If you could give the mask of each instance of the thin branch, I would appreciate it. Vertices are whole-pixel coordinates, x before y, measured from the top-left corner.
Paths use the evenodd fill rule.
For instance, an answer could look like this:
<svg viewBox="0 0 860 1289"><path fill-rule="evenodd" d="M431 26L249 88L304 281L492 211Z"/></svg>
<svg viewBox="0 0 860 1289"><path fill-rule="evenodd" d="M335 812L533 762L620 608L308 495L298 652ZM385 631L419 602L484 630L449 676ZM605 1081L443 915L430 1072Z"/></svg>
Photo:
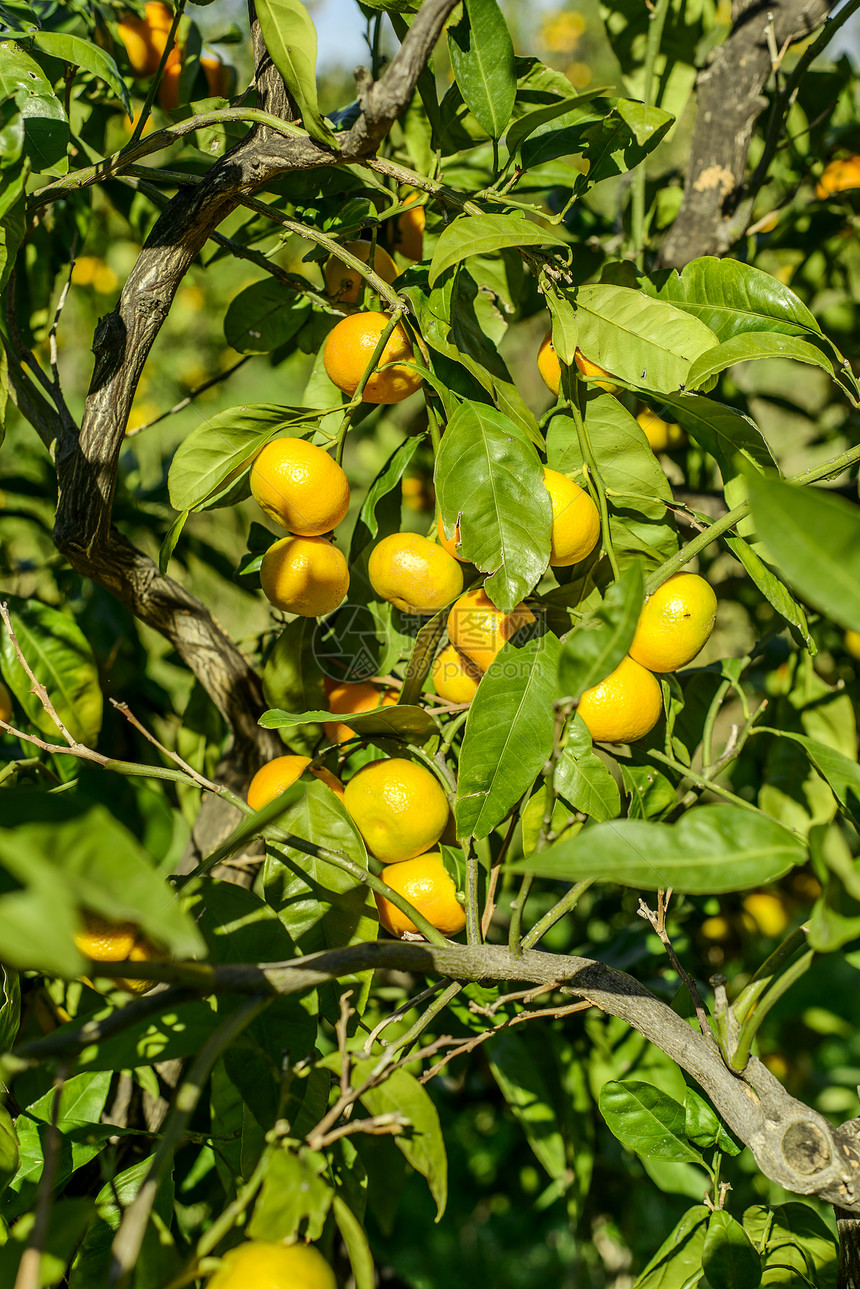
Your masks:
<svg viewBox="0 0 860 1289"><path fill-rule="evenodd" d="M62 1141L58 1126L62 1096L69 1069L64 1064L55 1076L51 1119L44 1151L44 1161L38 1188L33 1226L27 1245L22 1253L15 1282L14 1289L38 1289L42 1283L41 1275L43 1250L49 1233L50 1215Z"/></svg>
<svg viewBox="0 0 860 1289"><path fill-rule="evenodd" d="M694 1005L701 1035L716 1047L702 999L695 981L684 968L673 946L666 927L666 916L672 894L672 888L657 891L657 910L652 910L644 899L639 900L638 915L649 922L663 945L673 967L686 988Z"/></svg>
<svg viewBox="0 0 860 1289"><path fill-rule="evenodd" d="M38 700L42 707L70 748L79 749L81 746L68 730L54 708L47 690L38 680L22 652L13 627L7 603L3 602L0 605L0 615L14 649L18 661L31 683L31 691Z"/></svg>

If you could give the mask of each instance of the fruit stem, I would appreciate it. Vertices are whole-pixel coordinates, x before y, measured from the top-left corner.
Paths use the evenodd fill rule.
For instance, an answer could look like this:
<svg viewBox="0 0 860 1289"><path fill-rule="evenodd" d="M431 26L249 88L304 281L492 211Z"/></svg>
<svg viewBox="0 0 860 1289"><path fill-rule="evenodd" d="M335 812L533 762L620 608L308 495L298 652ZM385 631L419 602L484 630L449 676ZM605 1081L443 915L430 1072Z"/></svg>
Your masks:
<svg viewBox="0 0 860 1289"><path fill-rule="evenodd" d="M516 956L522 956L523 946L521 939L521 931L523 911L534 879L534 874L526 873L523 878L518 893L511 902L512 915L509 930L509 950Z"/></svg>
<svg viewBox="0 0 860 1289"><path fill-rule="evenodd" d="M690 768L677 761L673 758L652 748L649 753L650 757L661 762L701 789L706 790L732 803L760 816L770 819L772 817L752 803L739 796L702 774L698 774Z"/></svg>

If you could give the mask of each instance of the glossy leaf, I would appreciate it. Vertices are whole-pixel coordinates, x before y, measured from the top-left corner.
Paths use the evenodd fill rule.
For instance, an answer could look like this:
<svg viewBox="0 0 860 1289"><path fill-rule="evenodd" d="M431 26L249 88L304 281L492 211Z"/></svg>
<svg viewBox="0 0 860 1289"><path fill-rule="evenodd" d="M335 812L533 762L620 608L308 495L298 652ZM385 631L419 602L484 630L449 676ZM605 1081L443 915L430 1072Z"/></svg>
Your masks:
<svg viewBox="0 0 860 1289"><path fill-rule="evenodd" d="M81 68L103 80L120 98L127 113L131 118L131 103L128 91L114 60L108 52L91 42L67 33L41 30L33 33L34 44L46 54Z"/></svg>
<svg viewBox="0 0 860 1289"><path fill-rule="evenodd" d="M788 335L821 334L814 316L793 291L769 273L735 259L704 256L690 262L679 272L673 270L662 280L643 284L646 291L698 317L716 336L721 343L743 333L756 332L782 333Z"/></svg>
<svg viewBox="0 0 860 1289"><path fill-rule="evenodd" d="M788 623L796 640L813 655L818 651L810 631L807 618L803 609L786 588L784 584L762 560L755 550L741 537L727 534L725 538L727 546L735 555L751 579L768 601Z"/></svg>
<svg viewBox="0 0 860 1289"><path fill-rule="evenodd" d="M236 483L249 468L258 452L271 438L293 426L297 435L307 430L307 422L295 425L295 409L280 406L261 404L248 404L223 411L195 428L185 437L175 453L169 470L168 483L171 505L177 510L196 510L213 503L224 490Z"/></svg>
<svg viewBox="0 0 860 1289"><path fill-rule="evenodd" d="M584 691L596 685L617 667L627 653L634 636L644 597L641 564L630 565L608 589L604 600L594 612L571 631L562 644L559 662L559 686L561 693L573 699L578 699Z"/></svg>
<svg viewBox="0 0 860 1289"><path fill-rule="evenodd" d="M599 823L619 817L621 804L619 789L609 769L592 748L591 737L581 717L575 714L570 726L567 746L557 761L554 779L554 788L573 809L587 815Z"/></svg>
<svg viewBox="0 0 860 1289"><path fill-rule="evenodd" d="M364 738L391 737L407 742L421 744L438 732L438 727L429 712L420 707L402 704L354 715L349 717L349 725L355 734ZM311 723L322 723L331 719L331 713L326 710L317 710L294 714L275 709L265 712L260 718L259 724L264 728L291 728Z"/></svg>
<svg viewBox="0 0 860 1289"><path fill-rule="evenodd" d="M311 309L304 298L269 276L243 289L229 304L224 320L224 333L227 344L239 352L249 354L268 353L289 341L307 321Z"/></svg>
<svg viewBox="0 0 860 1289"><path fill-rule="evenodd" d="M812 738L787 730L774 730L777 737L787 739L803 747L811 763L828 784L844 810L856 823L860 824L860 765L842 752L817 739ZM860 899L860 884L854 894Z"/></svg>
<svg viewBox="0 0 860 1289"><path fill-rule="evenodd" d="M507 1104L523 1129L532 1151L553 1180L560 1182L568 1171L567 1150L545 1071L537 1058L539 1047L516 1029L508 1028L493 1038L488 1046L488 1057L490 1068Z"/></svg>
<svg viewBox="0 0 860 1289"><path fill-rule="evenodd" d="M800 838L771 820L733 805L695 806L672 825L628 819L592 826L571 842L562 840L512 867L554 880L575 881L588 876L647 891L670 887L685 894L714 894L745 890L772 882L806 860L806 850Z"/></svg>
<svg viewBox="0 0 860 1289"><path fill-rule="evenodd" d="M262 676L264 698L271 708L296 707L300 709L324 704L323 674L315 648L317 624L313 619L298 618L283 628L266 659Z"/></svg>
<svg viewBox="0 0 860 1289"><path fill-rule="evenodd" d="M173 522L165 535L160 547L158 560L159 572L163 578L167 573L168 567L189 516L189 510L183 510Z"/></svg>
<svg viewBox="0 0 860 1289"><path fill-rule="evenodd" d="M690 369L687 384L690 389L702 388L715 376L738 363L762 359L784 358L819 367L832 376L833 370L832 363L820 349L802 339L777 332L760 332L756 331L737 335L698 355L697 359Z"/></svg>
<svg viewBox="0 0 860 1289"><path fill-rule="evenodd" d="M703 1247L702 1264L709 1286L713 1289L757 1289L761 1282L762 1274L761 1256L753 1246L742 1226L724 1209L719 1209L711 1214Z"/></svg>
<svg viewBox="0 0 860 1289"><path fill-rule="evenodd" d="M758 536L766 545L770 557L792 586L810 604L844 627L860 631L860 517L855 506L838 497L828 495L820 489L798 487L768 478L751 477L748 482L752 514Z"/></svg>
<svg viewBox="0 0 860 1289"><path fill-rule="evenodd" d="M676 1163L702 1163L702 1158L698 1150L691 1146L686 1137L684 1106L653 1084L635 1081L609 1081L600 1090L599 1109L611 1131L626 1146L643 1156Z"/></svg>
<svg viewBox="0 0 860 1289"><path fill-rule="evenodd" d="M321 115L318 102L316 80L317 36L313 21L301 0L257 0L256 11L267 50L298 107L302 124L312 138L330 147L337 147L336 136Z"/></svg>
<svg viewBox="0 0 860 1289"><path fill-rule="evenodd" d="M636 1280L634 1289L691 1289L701 1268L701 1255L707 1228L707 1221L711 1210L703 1204L697 1204L687 1211Z"/></svg>
<svg viewBox="0 0 860 1289"><path fill-rule="evenodd" d="M371 483L360 509L350 544L350 564L355 561L363 549L371 543L400 530L401 518L401 480L421 443L419 437L407 437L394 451Z"/></svg>
<svg viewBox="0 0 860 1289"><path fill-rule="evenodd" d="M504 646L484 676L469 711L461 752L455 813L458 836L486 837L509 813L538 774L552 748L554 732L553 702L558 695L559 641L549 633L518 646L515 639Z"/></svg>
<svg viewBox="0 0 860 1289"><path fill-rule="evenodd" d="M510 612L536 585L549 563L552 505L543 481L543 467L533 444L500 411L480 403L462 403L449 422L437 456L434 479L443 522L449 535L460 525L460 552L483 572L491 574L484 583L485 592L503 612Z"/></svg>
<svg viewBox="0 0 860 1289"><path fill-rule="evenodd" d="M39 682L43 685L57 714L73 738L91 747L95 746L102 723L103 701L97 665L91 647L73 618L68 614L37 601L8 596L3 598L8 604L13 629L23 656ZM0 625L0 670L6 683L34 726L52 743L63 745L65 740L33 691L32 683L20 662L11 639L4 627Z"/></svg>
<svg viewBox="0 0 860 1289"><path fill-rule="evenodd" d="M13 97L24 119L26 152L35 173L62 174L69 168L66 153L69 137L69 124L62 106L45 74L33 58L9 41L3 45L0 61L0 100Z"/></svg>
<svg viewBox="0 0 860 1289"><path fill-rule="evenodd" d="M375 1289L376 1281L372 1252L365 1233L358 1219L347 1204L339 1195L335 1194L332 1201L334 1219L342 1237L350 1263L355 1289Z"/></svg>
<svg viewBox="0 0 860 1289"><path fill-rule="evenodd" d="M746 416L736 409L699 395L673 395L667 397L657 410L659 415L665 419L679 423L697 444L716 459L725 484L738 473L737 457L745 460L757 473L776 464L768 445L757 426Z"/></svg>
<svg viewBox="0 0 860 1289"><path fill-rule="evenodd" d="M69 1282L69 1289L91 1289L94 1285L108 1283L110 1274L112 1243L125 1211L139 1192L152 1166L152 1156L141 1160L109 1179L96 1195L96 1218L90 1225L76 1253ZM168 1172L156 1191L153 1207L160 1229L153 1222L148 1225L135 1265L135 1285L139 1280L143 1289L154 1289L167 1267L172 1268L171 1249L162 1238L162 1232L170 1227L173 1215L174 1189L172 1171Z"/></svg>
<svg viewBox="0 0 860 1289"><path fill-rule="evenodd" d="M463 13L459 22L448 29L448 45L454 77L467 106L483 129L494 139L500 139L510 120L516 96L516 79L513 44L504 18L495 0L464 0Z"/></svg>
<svg viewBox="0 0 860 1289"><path fill-rule="evenodd" d="M445 271L470 256L489 255L508 247L520 247L553 245L566 246L569 241L554 229L516 215L496 214L460 215L442 231L436 244L429 271L429 282L433 287Z"/></svg>
<svg viewBox="0 0 860 1289"><path fill-rule="evenodd" d="M620 286L597 284L580 288L575 295L580 350L587 358L630 385L662 393L668 393L686 387L696 388L691 375L695 360L714 347L716 337L702 322L669 304L649 298L641 292Z"/></svg>
<svg viewBox="0 0 860 1289"><path fill-rule="evenodd" d="M792 1289L800 1283L811 1281L822 1289L837 1289L839 1253L837 1242L822 1218L810 1205L797 1199L776 1206L764 1214L770 1230L767 1243L765 1279L768 1286L782 1286L786 1289ZM744 1213L744 1227L755 1243L755 1236L748 1226L748 1220L756 1209Z"/></svg>
<svg viewBox="0 0 860 1289"><path fill-rule="evenodd" d="M79 1073L68 1079L63 1086L56 1118L56 1124L60 1137L54 1184L58 1188L78 1169L95 1157L107 1144L109 1137L117 1132L116 1125L101 1124L100 1119L106 1104L113 1076L111 1071L92 1073ZM55 1112L55 1094L53 1087L18 1116L16 1123L20 1157L18 1171L10 1184L4 1199L4 1216L10 1221L28 1208L35 1197L36 1188L44 1166L44 1145L47 1125L51 1123Z"/></svg>
<svg viewBox="0 0 860 1289"><path fill-rule="evenodd" d="M16 1041L21 1019L21 990L19 973L10 967L0 965L0 1052L10 1049Z"/></svg>
<svg viewBox="0 0 860 1289"><path fill-rule="evenodd" d="M695 1145L703 1149L715 1146L724 1153L734 1156L740 1153L741 1147L729 1136L718 1117L709 1104L692 1088L688 1086L685 1095L685 1135Z"/></svg>
<svg viewBox="0 0 860 1289"><path fill-rule="evenodd" d="M297 1150L290 1142L272 1156L267 1167L266 1175L249 1224L249 1234L252 1239L275 1243L295 1240L300 1232L312 1240L319 1238L333 1198L333 1189L326 1175L328 1162L323 1154L304 1149Z"/></svg>

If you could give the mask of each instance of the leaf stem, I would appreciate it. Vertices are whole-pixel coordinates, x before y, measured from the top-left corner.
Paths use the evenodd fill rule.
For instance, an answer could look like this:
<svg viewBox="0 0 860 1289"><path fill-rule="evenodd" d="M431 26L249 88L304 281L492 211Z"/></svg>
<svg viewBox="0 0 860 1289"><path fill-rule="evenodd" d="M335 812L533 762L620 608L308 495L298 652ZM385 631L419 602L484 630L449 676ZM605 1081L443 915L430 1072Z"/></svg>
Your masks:
<svg viewBox="0 0 860 1289"><path fill-rule="evenodd" d="M565 894L530 930L523 938L522 945L524 950L533 948L561 918L574 909L582 896L593 884L596 878L586 878L574 884Z"/></svg>

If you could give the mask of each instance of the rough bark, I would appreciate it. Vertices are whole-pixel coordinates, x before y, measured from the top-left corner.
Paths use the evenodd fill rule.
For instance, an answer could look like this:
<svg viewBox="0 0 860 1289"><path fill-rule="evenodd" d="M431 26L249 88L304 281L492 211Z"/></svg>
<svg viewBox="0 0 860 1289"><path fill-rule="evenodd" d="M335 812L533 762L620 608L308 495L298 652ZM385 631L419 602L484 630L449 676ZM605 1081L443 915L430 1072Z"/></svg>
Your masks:
<svg viewBox="0 0 860 1289"><path fill-rule="evenodd" d="M681 209L664 242L658 258L662 265L679 268L700 255L725 253L738 235L732 219L743 196L749 148L755 125L767 101L762 93L773 68L767 29L772 25L773 43L778 51L812 32L835 6L833 0L779 0L766 4L759 0L734 0L732 32L699 75L696 88L697 112Z"/></svg>

